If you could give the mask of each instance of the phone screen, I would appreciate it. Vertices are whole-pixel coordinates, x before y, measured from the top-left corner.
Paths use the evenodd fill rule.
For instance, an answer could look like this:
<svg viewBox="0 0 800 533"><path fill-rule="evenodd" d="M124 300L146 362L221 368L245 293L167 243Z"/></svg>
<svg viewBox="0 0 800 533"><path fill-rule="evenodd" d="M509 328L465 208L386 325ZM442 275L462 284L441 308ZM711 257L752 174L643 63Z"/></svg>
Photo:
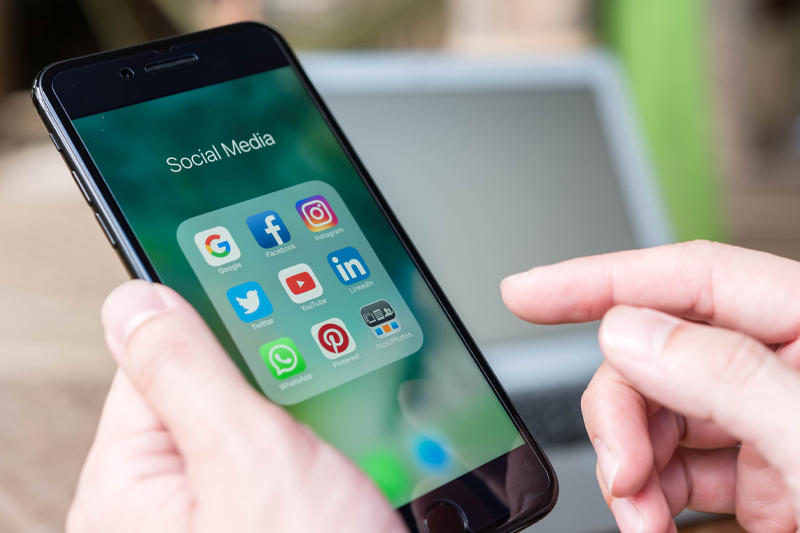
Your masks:
<svg viewBox="0 0 800 533"><path fill-rule="evenodd" d="M359 464L397 508L525 444L520 434L293 68L286 66L73 120L74 126L160 279L185 297L203 316L242 371L271 400L278 403ZM455 221L446 227L430 227L441 237L470 229ZM425 189L408 192L424 196Z"/></svg>

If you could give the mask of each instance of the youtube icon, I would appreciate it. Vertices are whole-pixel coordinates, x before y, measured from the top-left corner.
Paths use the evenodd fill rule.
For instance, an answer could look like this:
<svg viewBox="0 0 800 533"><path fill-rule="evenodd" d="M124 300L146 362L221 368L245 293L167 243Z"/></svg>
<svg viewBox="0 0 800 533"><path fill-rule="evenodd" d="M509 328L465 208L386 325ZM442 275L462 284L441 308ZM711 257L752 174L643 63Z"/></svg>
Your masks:
<svg viewBox="0 0 800 533"><path fill-rule="evenodd" d="M314 289L316 285L311 275L307 272L301 272L301 273L291 276L286 279L286 284L291 292L295 295L299 295Z"/></svg>
<svg viewBox="0 0 800 533"><path fill-rule="evenodd" d="M299 264L292 267L280 271L278 275L281 282L288 295L294 303L303 303L307 301L322 296L323 290L318 280L309 266L305 264Z"/></svg>

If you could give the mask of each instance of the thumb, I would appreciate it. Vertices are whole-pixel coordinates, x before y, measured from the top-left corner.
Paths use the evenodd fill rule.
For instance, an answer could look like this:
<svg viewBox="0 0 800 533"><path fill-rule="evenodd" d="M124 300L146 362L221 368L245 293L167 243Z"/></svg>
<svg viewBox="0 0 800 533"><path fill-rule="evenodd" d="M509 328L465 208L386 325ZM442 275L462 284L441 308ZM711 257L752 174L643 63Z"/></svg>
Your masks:
<svg viewBox="0 0 800 533"><path fill-rule="evenodd" d="M270 440L270 433L279 442L301 430L287 413L262 397L251 387L227 355L203 320L191 306L172 290L162 285L135 280L122 285L110 294L103 307L102 318L109 348L123 371L173 437L179 450L189 458L225 455L237 448L235 440L248 435Z"/></svg>
<svg viewBox="0 0 800 533"><path fill-rule="evenodd" d="M601 347L607 359L643 394L682 414L715 422L739 439L752 444L768 462L779 469L792 493L795 510L800 514L800 455L797 451L800 440L800 425L797 421L797 414L800 410L800 372L784 364L765 346L751 337L733 331L687 322L657 311L618 305L606 314L599 335Z"/></svg>
<svg viewBox="0 0 800 533"><path fill-rule="evenodd" d="M109 296L103 309L103 321L109 346L128 378L167 429L184 459L186 474L193 483L196 513L203 507L202 522L208 531L254 531L254 520L261 524L261 530L288 531L355 531L398 532L405 530L399 515L393 512L383 496L364 474L342 455L295 421L286 411L262 397L248 384L197 312L174 291L161 285L136 281L123 284ZM304 502L314 502L316 513L297 514ZM360 505L351 505L355 497Z"/></svg>

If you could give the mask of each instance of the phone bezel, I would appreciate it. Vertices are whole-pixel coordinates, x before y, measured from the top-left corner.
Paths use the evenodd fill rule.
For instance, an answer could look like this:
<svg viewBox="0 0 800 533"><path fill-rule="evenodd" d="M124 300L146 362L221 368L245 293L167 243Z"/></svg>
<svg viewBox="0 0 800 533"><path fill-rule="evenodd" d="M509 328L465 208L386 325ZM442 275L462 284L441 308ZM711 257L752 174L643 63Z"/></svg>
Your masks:
<svg viewBox="0 0 800 533"><path fill-rule="evenodd" d="M158 52L168 60L172 51L177 49L176 55L184 55L192 49L185 46L232 34L253 30L265 32L276 42L277 48L293 69L342 147L370 193L431 290L473 358L522 436L541 463L551 480L541 506L525 515L518 515L513 522L506 522L497 528L497 522L488 525L482 531L505 532L518 531L543 518L554 508L558 497L558 482L555 472L543 451L530 432L484 357L394 214L322 99L310 81L290 47L280 34L268 26L254 22L245 22L61 62L48 66L40 72L33 84L32 95L35 106L70 169L77 174L90 198L91 206L102 219L117 252L132 277L156 282L160 281L144 250L141 246L88 151L83 144L52 84L59 74L81 68ZM248 368L239 364L249 381L255 386L255 381ZM129 98L108 109L133 105ZM176 89L167 94L184 92ZM411 506L413 501L397 510Z"/></svg>

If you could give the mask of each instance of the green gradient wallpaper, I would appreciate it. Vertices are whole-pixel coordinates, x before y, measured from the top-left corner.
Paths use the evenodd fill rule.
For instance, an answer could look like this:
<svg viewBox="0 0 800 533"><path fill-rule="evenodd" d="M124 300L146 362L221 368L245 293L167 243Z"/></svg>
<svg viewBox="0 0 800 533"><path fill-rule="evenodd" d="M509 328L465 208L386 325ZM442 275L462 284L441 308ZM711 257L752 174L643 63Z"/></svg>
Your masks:
<svg viewBox="0 0 800 533"><path fill-rule="evenodd" d="M177 290L199 311L250 382L355 461L379 485L394 506L400 506L524 444L515 427L291 67L286 67L75 120L76 128L163 283ZM326 203L326 233L310 224L303 210L321 197ZM350 333L351 344L341 342L326 352L325 340L335 339L330 330ZM369 323L385 311L398 319L383 323L388 339ZM302 354L302 364L280 367L295 352ZM431 228L446 238L446 228ZM349 270L339 269L339 256ZM247 318L256 309L258 320Z"/></svg>

